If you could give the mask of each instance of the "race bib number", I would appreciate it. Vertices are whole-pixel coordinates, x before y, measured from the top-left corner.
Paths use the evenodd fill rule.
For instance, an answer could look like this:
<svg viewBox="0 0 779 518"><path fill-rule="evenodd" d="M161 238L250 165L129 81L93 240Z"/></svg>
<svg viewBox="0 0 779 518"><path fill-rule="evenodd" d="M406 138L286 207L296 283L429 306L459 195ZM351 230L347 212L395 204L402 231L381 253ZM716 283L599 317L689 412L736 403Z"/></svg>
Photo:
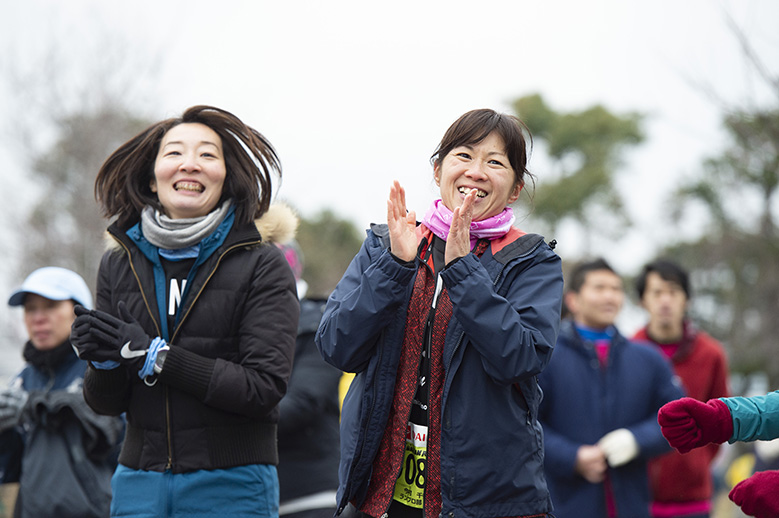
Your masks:
<svg viewBox="0 0 779 518"><path fill-rule="evenodd" d="M406 506L423 509L423 502L427 446L427 426L417 425L409 423L407 429L401 472L396 482L393 498Z"/></svg>

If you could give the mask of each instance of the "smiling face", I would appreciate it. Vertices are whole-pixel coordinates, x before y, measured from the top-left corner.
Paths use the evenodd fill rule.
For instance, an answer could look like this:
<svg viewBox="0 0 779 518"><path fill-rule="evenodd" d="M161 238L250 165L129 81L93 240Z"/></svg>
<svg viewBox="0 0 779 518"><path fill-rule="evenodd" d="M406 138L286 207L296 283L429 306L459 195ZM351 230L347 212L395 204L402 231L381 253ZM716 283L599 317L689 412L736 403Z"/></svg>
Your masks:
<svg viewBox="0 0 779 518"><path fill-rule="evenodd" d="M464 145L455 147L434 166L435 179L440 188L442 202L451 211L462 205L465 196L474 188L477 192L472 221L480 221L497 215L518 198L522 187L517 182L515 173L506 154L503 140L498 133L492 132L480 142L472 145Z"/></svg>
<svg viewBox="0 0 779 518"><path fill-rule="evenodd" d="M221 137L206 125L198 123L184 123L171 128L162 139L155 162L154 171L154 178L151 183L151 190L156 193L166 215L173 219L191 218L207 215L216 207L221 197L226 174Z"/></svg>

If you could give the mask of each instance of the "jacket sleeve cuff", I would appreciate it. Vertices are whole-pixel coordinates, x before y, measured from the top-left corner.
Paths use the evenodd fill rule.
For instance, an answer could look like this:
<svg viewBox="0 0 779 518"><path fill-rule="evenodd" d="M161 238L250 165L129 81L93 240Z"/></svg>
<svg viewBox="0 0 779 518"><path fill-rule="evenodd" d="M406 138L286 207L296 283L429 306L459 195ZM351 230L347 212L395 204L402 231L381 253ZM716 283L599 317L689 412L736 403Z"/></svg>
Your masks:
<svg viewBox="0 0 779 518"><path fill-rule="evenodd" d="M85 390L93 394L98 394L102 396L109 396L123 393L126 389L127 383L127 378L126 369L122 368L110 369L111 370L98 369L89 363L87 368L88 370L84 378L84 384Z"/></svg>
<svg viewBox="0 0 779 518"><path fill-rule="evenodd" d="M201 399L205 399L215 365L215 360L206 358L174 346L168 350L165 360L164 367L159 374L159 380L165 383L190 393Z"/></svg>

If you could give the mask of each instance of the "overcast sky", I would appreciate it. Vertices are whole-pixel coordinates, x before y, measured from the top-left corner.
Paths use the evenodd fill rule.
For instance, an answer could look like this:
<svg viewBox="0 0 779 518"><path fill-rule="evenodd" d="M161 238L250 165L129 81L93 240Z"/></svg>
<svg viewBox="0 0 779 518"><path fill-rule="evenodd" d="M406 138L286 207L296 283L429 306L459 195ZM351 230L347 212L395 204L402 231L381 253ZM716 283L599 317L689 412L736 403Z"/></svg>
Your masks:
<svg viewBox="0 0 779 518"><path fill-rule="evenodd" d="M627 237L606 247L603 254L630 275L668 239L669 229L661 225L664 197L679 179L696 171L703 156L716 154L723 144L718 108L695 84L703 85L734 104L766 99L759 81L749 71L725 22L726 11L738 22L769 67L779 63L779 2L772 0L591 0L539 0L293 1L135 0L131 2L29 0L4 3L0 35L5 55L36 65L52 40L72 58L71 74L89 75L91 65L112 54L99 43L109 34L121 41L125 55L117 69L130 62L139 69L132 99L155 119L175 115L193 104L211 104L230 110L271 139L283 161L284 177L279 194L308 216L328 206L360 227L385 218L386 197L391 180L398 179L407 189L409 207L423 213L436 194L428 159L446 128L465 111L482 106L509 112L512 99L539 91L554 110L582 110L599 103L618 114L636 111L647 115L647 142L629 154L619 182L637 226ZM581 254L576 236L561 235L558 251L564 258ZM25 171L4 169L4 185L19 186ZM543 183L546 163L539 156L531 157L530 168ZM7 96L0 100L0 112L19 109Z"/></svg>
<svg viewBox="0 0 779 518"><path fill-rule="evenodd" d="M697 170L703 155L716 154L723 143L717 106L696 83L735 103L761 97L760 83L748 70L724 17L728 12L746 32L769 66L779 62L779 3L772 0L546 1L397 1L389 3L357 1L139 1L129 2L30 0L12 3L3 21L6 40L12 35L15 55L28 55L33 63L52 39L72 55L74 72L88 74L92 63L101 60L100 39L110 35L124 46L125 60L139 67L135 97L155 119L178 114L189 105L205 103L228 109L265 134L277 148L285 170L279 196L293 203L305 216L329 206L361 227L385 218L385 202L390 182L398 178L407 189L410 208L423 212L436 194L428 159L447 126L465 111L482 106L509 112L512 99L539 91L555 110L581 110L599 102L618 114L635 111L646 114L647 142L629 154L620 182L644 243L632 243L641 259L614 258L616 263L632 270L664 237L653 228L663 209L661 200L678 179ZM530 168L543 183L546 165L539 155L531 157ZM560 252L574 257L580 253L576 239L561 240Z"/></svg>

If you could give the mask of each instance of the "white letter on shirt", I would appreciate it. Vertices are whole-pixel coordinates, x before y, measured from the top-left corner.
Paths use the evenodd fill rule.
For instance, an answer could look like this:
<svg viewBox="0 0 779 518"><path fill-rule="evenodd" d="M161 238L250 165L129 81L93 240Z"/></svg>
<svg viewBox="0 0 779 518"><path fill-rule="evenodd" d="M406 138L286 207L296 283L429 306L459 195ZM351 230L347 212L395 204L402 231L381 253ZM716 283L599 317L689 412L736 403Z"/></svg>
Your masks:
<svg viewBox="0 0 779 518"><path fill-rule="evenodd" d="M178 283L176 279L172 278L171 280L169 294L169 310L168 312L169 316L175 315L177 309L180 304L181 300L181 296L185 288L187 280L185 279L182 280L182 286L180 291L178 288Z"/></svg>

